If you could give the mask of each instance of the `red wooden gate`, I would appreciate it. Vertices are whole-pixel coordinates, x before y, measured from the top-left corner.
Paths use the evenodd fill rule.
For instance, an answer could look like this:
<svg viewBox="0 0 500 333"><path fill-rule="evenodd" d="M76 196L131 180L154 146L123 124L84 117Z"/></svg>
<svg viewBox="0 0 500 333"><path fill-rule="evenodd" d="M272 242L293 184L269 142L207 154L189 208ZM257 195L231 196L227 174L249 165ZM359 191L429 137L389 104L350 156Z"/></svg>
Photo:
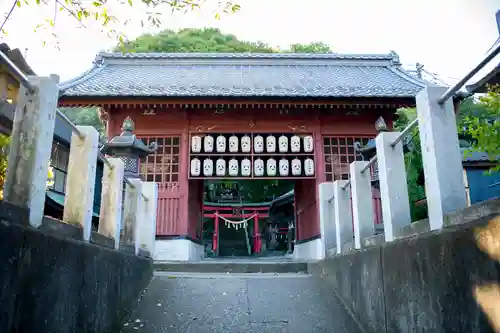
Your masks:
<svg viewBox="0 0 500 333"><path fill-rule="evenodd" d="M180 136L166 136L144 137L140 138L148 145L152 142L156 142L158 146L156 153L150 155L141 163L141 174L146 181L154 181L158 183L158 200L157 215L156 236L175 235L179 235L180 221L180 204L181 190L179 185L180 143Z"/></svg>

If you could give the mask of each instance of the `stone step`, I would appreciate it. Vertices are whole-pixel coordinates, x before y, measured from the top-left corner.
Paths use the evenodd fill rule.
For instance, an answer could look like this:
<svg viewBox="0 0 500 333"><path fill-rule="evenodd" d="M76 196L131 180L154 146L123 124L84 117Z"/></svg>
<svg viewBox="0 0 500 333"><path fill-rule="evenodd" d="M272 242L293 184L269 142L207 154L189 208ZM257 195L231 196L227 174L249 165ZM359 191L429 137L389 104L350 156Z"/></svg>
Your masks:
<svg viewBox="0 0 500 333"><path fill-rule="evenodd" d="M193 273L307 273L307 263L303 262L287 261L283 262L261 261L226 261L222 260L216 261L207 261L193 262L156 262L154 265L155 270L160 272Z"/></svg>

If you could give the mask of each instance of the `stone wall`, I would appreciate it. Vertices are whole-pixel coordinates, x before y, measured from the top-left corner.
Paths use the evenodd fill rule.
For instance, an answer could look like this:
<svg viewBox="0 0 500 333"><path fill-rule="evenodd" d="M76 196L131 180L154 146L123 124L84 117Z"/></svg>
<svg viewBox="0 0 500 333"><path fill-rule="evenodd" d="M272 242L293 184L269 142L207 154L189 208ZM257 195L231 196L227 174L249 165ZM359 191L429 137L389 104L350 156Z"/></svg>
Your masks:
<svg viewBox="0 0 500 333"><path fill-rule="evenodd" d="M93 233L93 242L87 243L74 239L81 237L81 229L53 221L46 220L39 230L21 224L26 222L27 216L15 207L7 207L1 202L0 210L0 332L72 333L76 332L95 333L114 331L129 313L152 278L152 260L129 253L115 251L105 245L114 243Z"/></svg>
<svg viewBox="0 0 500 333"><path fill-rule="evenodd" d="M366 332L444 332L493 332L487 319L478 306L473 296L472 290L475 285L493 281L500 281L500 265L478 249L475 241L474 228L486 224L492 216L483 216L465 224L455 223L439 231L422 233L411 237L353 252L310 265L309 270L320 276L324 282L330 284L336 293ZM466 208L472 213L477 213L479 207ZM496 206L500 204L498 200L486 204ZM463 214L465 221L468 214Z"/></svg>

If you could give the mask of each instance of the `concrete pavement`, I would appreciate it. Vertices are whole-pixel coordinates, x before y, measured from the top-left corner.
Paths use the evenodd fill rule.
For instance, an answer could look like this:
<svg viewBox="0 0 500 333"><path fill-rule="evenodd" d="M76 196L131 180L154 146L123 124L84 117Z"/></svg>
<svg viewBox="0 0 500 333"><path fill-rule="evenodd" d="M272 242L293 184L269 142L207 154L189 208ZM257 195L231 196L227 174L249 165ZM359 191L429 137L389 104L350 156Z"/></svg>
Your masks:
<svg viewBox="0 0 500 333"><path fill-rule="evenodd" d="M244 333L248 332L271 333L321 333L325 332L346 333L358 333L359 330L331 290L322 287L314 277L304 273L272 274L232 274L182 273L158 272L129 321L123 327L120 333L140 332L149 333Z"/></svg>

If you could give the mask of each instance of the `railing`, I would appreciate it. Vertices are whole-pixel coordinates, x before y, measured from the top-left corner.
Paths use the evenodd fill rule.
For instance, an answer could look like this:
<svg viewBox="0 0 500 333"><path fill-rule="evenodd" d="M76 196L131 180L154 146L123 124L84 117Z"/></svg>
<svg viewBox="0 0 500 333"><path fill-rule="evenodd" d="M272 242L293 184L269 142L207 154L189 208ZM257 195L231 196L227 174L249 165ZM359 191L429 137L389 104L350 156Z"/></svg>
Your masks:
<svg viewBox="0 0 500 333"><path fill-rule="evenodd" d="M363 248L366 239L375 236L372 196L372 182L370 173L365 172L378 163L378 179L380 188L385 242L391 242L404 234L404 228L411 224L410 209L402 139L409 135L415 126L419 126L425 181L430 230L437 230L443 228L445 215L467 206L463 177L462 155L460 150L453 103L449 101L466 83L500 52L500 44L497 44L486 57L456 84L448 89L436 86L428 86L416 95L417 118L400 132L381 132L376 139L376 155L369 161L355 161L350 164L349 180L339 180L320 184L320 220L322 224L322 236L325 246L325 254L334 249L339 254L347 250ZM324 224L335 225L330 227Z"/></svg>
<svg viewBox="0 0 500 333"><path fill-rule="evenodd" d="M102 184L101 205L98 233L114 239L114 245L116 249L126 245L133 246L136 255L143 249L153 257L156 226L157 184L153 182L144 182L139 179L124 177L124 164L121 159L104 156L99 149L99 136L97 130L90 126L77 126L57 109L58 91L58 77L27 77L4 53L0 52L0 60L21 84L14 121L9 152L7 176L4 186L4 200L30 210L29 224L34 227L39 227L42 223L45 198L45 187L52 144L56 115L71 127L74 134L71 141L65 192L65 199L63 217L64 222L82 227L84 241L91 241L94 192L97 158L101 159L105 164ZM123 236L120 231L122 222L124 226ZM125 197L123 201L123 190L125 182Z"/></svg>

